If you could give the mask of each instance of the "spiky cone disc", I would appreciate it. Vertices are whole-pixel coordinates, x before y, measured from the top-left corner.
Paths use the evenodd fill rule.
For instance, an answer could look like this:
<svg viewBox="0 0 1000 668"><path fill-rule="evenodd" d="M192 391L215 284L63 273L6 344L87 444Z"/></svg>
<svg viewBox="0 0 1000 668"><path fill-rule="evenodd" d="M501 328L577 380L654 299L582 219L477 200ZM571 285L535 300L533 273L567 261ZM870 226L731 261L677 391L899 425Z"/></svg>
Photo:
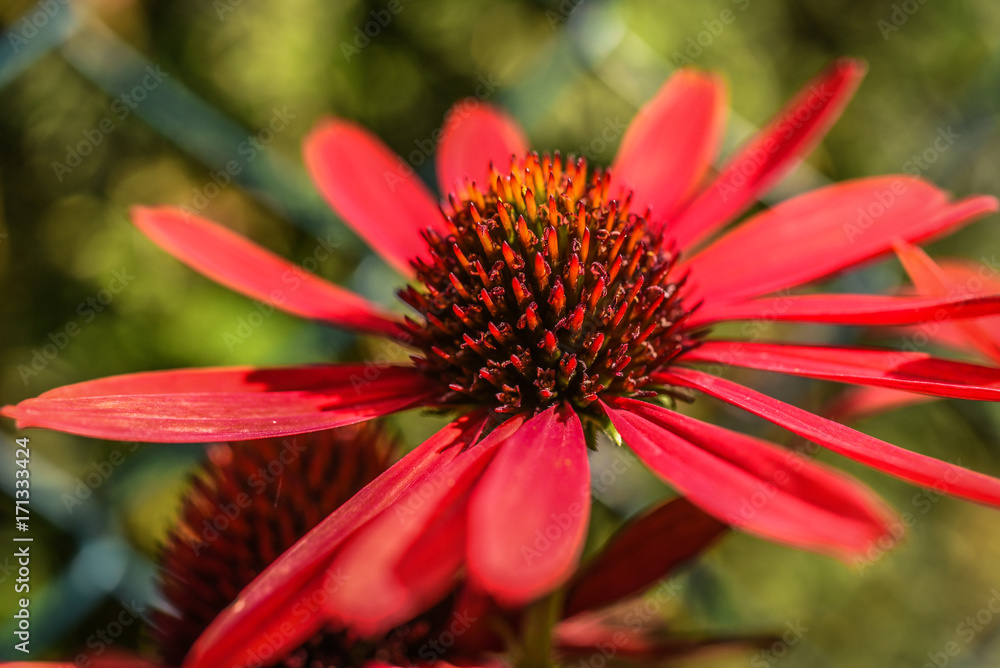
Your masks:
<svg viewBox="0 0 1000 668"><path fill-rule="evenodd" d="M161 559L162 594L172 609L154 614L152 636L166 664L179 667L194 641L251 580L319 522L387 468L392 445L381 429L370 423L360 427L352 427L291 437L224 444L210 447L208 460L193 482L192 488L184 501L179 520L163 547Z"/></svg>
<svg viewBox="0 0 1000 668"><path fill-rule="evenodd" d="M650 235L645 215L629 212L630 197L621 202L609 198L610 173L598 170L588 179L586 161L532 154L512 161L508 175L494 170L487 188L470 182L443 207L450 235L425 232L432 259L414 264L421 286L405 288L399 296L423 316L422 322L409 321L409 327L423 355L415 358L416 364L449 387L449 402L489 407L500 412L534 411L564 400L586 412L600 396L648 396L651 372L663 367L695 342L682 326L687 313L679 295L684 281L671 274L678 255L663 244L662 235Z"/></svg>

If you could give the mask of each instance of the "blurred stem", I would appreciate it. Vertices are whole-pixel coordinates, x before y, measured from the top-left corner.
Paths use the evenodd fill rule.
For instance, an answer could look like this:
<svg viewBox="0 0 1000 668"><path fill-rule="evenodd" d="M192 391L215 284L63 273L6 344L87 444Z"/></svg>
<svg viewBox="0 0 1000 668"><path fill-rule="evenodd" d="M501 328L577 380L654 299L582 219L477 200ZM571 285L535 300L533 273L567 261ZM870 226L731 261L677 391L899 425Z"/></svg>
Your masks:
<svg viewBox="0 0 1000 668"><path fill-rule="evenodd" d="M562 593L558 591L527 606L523 619L523 652L519 664L519 668L551 668L555 665L552 660L552 631L560 612L562 600Z"/></svg>

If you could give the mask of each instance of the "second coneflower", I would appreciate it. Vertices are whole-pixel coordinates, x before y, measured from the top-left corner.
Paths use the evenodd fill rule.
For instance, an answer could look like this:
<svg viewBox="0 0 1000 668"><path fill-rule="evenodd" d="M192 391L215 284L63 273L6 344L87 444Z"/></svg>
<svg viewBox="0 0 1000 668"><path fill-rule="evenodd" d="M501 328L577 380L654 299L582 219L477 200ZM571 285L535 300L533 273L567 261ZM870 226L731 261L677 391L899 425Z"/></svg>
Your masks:
<svg viewBox="0 0 1000 668"><path fill-rule="evenodd" d="M632 448L647 465L705 511L741 529L791 545L844 557L861 553L887 533L892 513L854 480L768 442L699 421L667 407L670 399L702 393L747 410L816 443L903 479L984 503L1000 505L1000 481L907 451L720 377L713 372L733 366L966 399L1000 400L1000 370L889 350L756 342L711 337L714 323L757 319L856 325L893 325L997 313L999 298L895 297L844 294L770 295L816 281L891 252L893 241L922 242L997 209L992 196L956 201L923 180L898 175L861 179L802 194L720 233L811 149L839 114L864 74L861 64L845 59L819 76L773 121L709 178L724 119L724 87L716 77L686 68L674 75L632 121L610 171L590 170L583 161L530 154L514 121L482 104L449 117L438 154L438 179L448 198L442 209L415 175L377 139L352 123L335 120L320 125L305 143L306 164L329 203L373 248L415 282L401 292L416 319L403 321L366 300L305 272L214 223L172 208L136 209L133 220L156 243L205 275L295 314L381 336L411 348L417 363L183 370L121 376L59 388L5 410L23 427L39 426L99 437L166 442L257 438L325 429L415 407L449 408L461 416L366 487L261 575L196 645L192 665L227 665L252 648L333 572L351 573L319 616L369 634L385 630L442 600L459 575L503 605L517 606L544 596L566 582L579 559L589 515L588 434L601 427Z"/></svg>

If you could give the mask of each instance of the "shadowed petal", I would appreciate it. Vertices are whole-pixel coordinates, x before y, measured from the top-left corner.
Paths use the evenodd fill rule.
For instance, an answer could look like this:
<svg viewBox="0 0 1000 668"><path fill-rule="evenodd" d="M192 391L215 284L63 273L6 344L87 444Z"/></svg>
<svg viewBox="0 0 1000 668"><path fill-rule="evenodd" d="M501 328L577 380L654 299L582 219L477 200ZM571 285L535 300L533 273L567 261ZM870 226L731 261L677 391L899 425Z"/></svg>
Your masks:
<svg viewBox="0 0 1000 668"><path fill-rule="evenodd" d="M443 230L444 222L435 200L410 166L395 155L376 137L357 125L342 120L327 120L316 127L305 140L304 149L305 162L314 181L328 203L377 253L406 276L414 274L409 260L426 255L427 244L419 233L427 227Z"/></svg>
<svg viewBox="0 0 1000 668"><path fill-rule="evenodd" d="M776 116L727 162L718 175L670 225L670 235L681 249L691 247L736 218L797 165L818 143L837 119L852 97L865 72L866 66L857 60L840 59L806 85Z"/></svg>
<svg viewBox="0 0 1000 668"><path fill-rule="evenodd" d="M586 444L580 420L569 406L552 406L527 422L501 444L494 460L477 486L470 501L468 563L470 581L487 591L502 604L513 606L525 603L554 590L569 578L581 554L590 511L590 478Z"/></svg>
<svg viewBox="0 0 1000 668"><path fill-rule="evenodd" d="M652 208L653 229L658 229L693 191L702 179L717 151L725 120L725 85L717 76L685 67L674 73L651 100L643 106L628 127L612 167L612 172L618 198L623 199L628 190L634 191L632 210L642 213L647 206Z"/></svg>
<svg viewBox="0 0 1000 668"><path fill-rule="evenodd" d="M865 553L877 539L888 535L888 526L893 514L872 493L854 481L806 458L762 440L689 418L655 405L628 399L620 399L603 408L626 442L646 464L707 512L732 525L786 544L844 558Z"/></svg>
<svg viewBox="0 0 1000 668"><path fill-rule="evenodd" d="M852 325L904 325L925 322L973 318L1000 313L1000 296L969 297L965 296L898 297L861 294L813 294L793 296L783 295L760 298L744 302L716 304L706 303L687 318L686 325L691 327L723 321L744 320L807 322Z"/></svg>
<svg viewBox="0 0 1000 668"><path fill-rule="evenodd" d="M437 171L439 187L443 195L452 192L467 179L475 181L482 188L489 178L491 162L503 175L508 168L512 154L523 158L529 148L523 133L517 123L503 111L473 98L468 98L455 104L447 115L437 155Z"/></svg>
<svg viewBox="0 0 1000 668"><path fill-rule="evenodd" d="M354 496L282 555L241 593L237 601L219 616L198 640L187 657L183 668L235 668L251 663L253 658L262 656L261 650L267 648L272 656L288 651L329 623L331 616L324 607L330 596L349 581L348 574L331 566L333 559L348 538L399 500L437 478L459 452L475 440L485 423L484 414L476 413L461 418L431 437ZM277 632L284 625L291 625L294 634ZM273 636L281 639L282 644L276 647L272 641Z"/></svg>
<svg viewBox="0 0 1000 668"><path fill-rule="evenodd" d="M195 442L254 439L308 432L356 423L419 405L437 392L424 375L411 367L388 366L373 376L371 365L319 365L263 369L247 367L189 369L123 375L61 387L3 409L3 414L17 419L19 428L42 427L98 438L158 442Z"/></svg>
<svg viewBox="0 0 1000 668"><path fill-rule="evenodd" d="M605 606L644 590L705 549L726 532L728 526L705 513L685 498L675 498L660 505L627 523L607 541L597 556L583 566L568 587L564 612L566 617Z"/></svg>
<svg viewBox="0 0 1000 668"><path fill-rule="evenodd" d="M466 556L466 509L469 492L493 457L498 446L521 426L524 417L515 416L502 424L480 442L455 455L448 463L400 498L389 510L352 538L332 567L351 576L332 595L326 607L330 617L365 635L384 632L408 620L446 594Z"/></svg>
<svg viewBox="0 0 1000 668"><path fill-rule="evenodd" d="M137 227L160 247L201 274L240 293L296 315L322 321L339 327L388 336L404 332L393 315L358 295L326 281L271 253L220 225L173 207L144 208L135 206L132 211L132 218Z"/></svg>
<svg viewBox="0 0 1000 668"><path fill-rule="evenodd" d="M709 301L734 301L766 294L819 279L891 251L893 241L898 237L915 243L997 210L997 202L993 197L982 196L949 203L944 193L931 185L909 176L891 175L838 183L803 194L755 216L718 239L682 265L690 270L694 294Z"/></svg>
<svg viewBox="0 0 1000 668"><path fill-rule="evenodd" d="M825 416L831 419L843 422L848 422L913 405L935 401L937 397L881 387L851 387L840 394L823 412Z"/></svg>
<svg viewBox="0 0 1000 668"><path fill-rule="evenodd" d="M691 369L674 368L668 373L654 374L654 380L695 389L752 413L835 452L907 481L951 495L994 506L1000 506L1000 480L920 454L909 451L732 382Z"/></svg>
<svg viewBox="0 0 1000 668"><path fill-rule="evenodd" d="M936 358L924 353L882 349L806 346L714 340L705 342L685 355L685 361L719 363L838 382L893 388L943 397L992 401L1000 400L1000 369L996 368Z"/></svg>
<svg viewBox="0 0 1000 668"><path fill-rule="evenodd" d="M1000 288L996 281L984 280L977 269L974 278L956 281L919 248L901 241L895 243L897 255L920 294L931 296L942 296L958 294L970 294L977 286L984 295L988 287L995 293L1000 292ZM955 328L970 346L995 362L1000 362L1000 330L997 326L998 320L979 320L956 323Z"/></svg>

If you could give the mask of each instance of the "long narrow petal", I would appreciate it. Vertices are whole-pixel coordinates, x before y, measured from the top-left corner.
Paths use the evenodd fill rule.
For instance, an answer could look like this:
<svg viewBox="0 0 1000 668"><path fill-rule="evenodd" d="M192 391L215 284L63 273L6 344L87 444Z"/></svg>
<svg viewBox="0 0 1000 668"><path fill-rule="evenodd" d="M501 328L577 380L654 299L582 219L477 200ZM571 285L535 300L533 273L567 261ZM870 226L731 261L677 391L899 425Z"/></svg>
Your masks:
<svg viewBox="0 0 1000 668"><path fill-rule="evenodd" d="M936 397L899 390L871 386L848 388L830 403L822 412L828 418L842 422L849 422L886 412L897 410L908 406L935 401Z"/></svg>
<svg viewBox="0 0 1000 668"><path fill-rule="evenodd" d="M426 228L444 229L444 221L435 200L411 167L394 154L377 138L359 126L340 120L328 120L317 126L305 140L304 149L305 162L316 185L332 208L381 256L406 276L414 274L409 260L426 254L427 244L419 233Z"/></svg>
<svg viewBox="0 0 1000 668"><path fill-rule="evenodd" d="M454 585L456 573L466 558L466 508L470 491L502 442L521 426L524 417L516 415L501 425L482 441L455 455L447 464L399 499L392 508L351 539L332 567L351 576L331 596L326 606L331 618L363 635L376 634L386 631L409 619L444 595Z"/></svg>
<svg viewBox="0 0 1000 668"><path fill-rule="evenodd" d="M568 587L563 615L569 617L588 610L595 610L642 591L671 573L676 567L700 553L724 534L728 526L702 511L685 498L675 498L659 505L636 519L630 520L608 540L597 556L580 570Z"/></svg>
<svg viewBox="0 0 1000 668"><path fill-rule="evenodd" d="M654 375L656 380L697 390L743 409L831 450L904 480L948 494L994 506L1000 506L1000 480L939 460L903 449L850 428L732 382L693 369L673 368L670 372Z"/></svg>
<svg viewBox="0 0 1000 668"><path fill-rule="evenodd" d="M938 322L1000 314L1000 295L980 297L958 296L899 297L859 294L817 294L792 296L782 295L760 298L742 302L717 304L709 303L696 310L686 321L688 326L692 327L724 321L753 320L765 323L783 321L872 326L905 325L933 321Z"/></svg>
<svg viewBox="0 0 1000 668"><path fill-rule="evenodd" d="M217 282L254 299L260 300L271 306L299 316L319 320L340 327L389 336L403 332L396 317L360 296L333 284L271 253L220 225L173 207L144 208L137 207L132 210L132 218L137 227L160 247L190 267Z"/></svg>
<svg viewBox="0 0 1000 668"><path fill-rule="evenodd" d="M629 189L633 191L633 209L642 212L647 206L652 208L652 220L661 226L699 184L716 154L725 121L725 84L715 76L686 67L674 73L651 100L642 107L627 129L612 167L612 172L618 198L623 198Z"/></svg>
<svg viewBox="0 0 1000 668"><path fill-rule="evenodd" d="M469 512L468 568L470 581L489 593L502 604L512 606L523 604L554 590L570 577L582 551L590 510L590 480L586 441L579 418L569 406L553 406L528 422L504 441L471 498Z"/></svg>
<svg viewBox="0 0 1000 668"><path fill-rule="evenodd" d="M698 297L718 301L736 301L792 287L825 277L891 251L895 238L918 242L996 210L997 200L982 195L950 204L944 193L927 183L909 176L891 175L838 183L800 195L754 217L718 239L683 265L690 269L694 292Z"/></svg>
<svg viewBox="0 0 1000 668"><path fill-rule="evenodd" d="M645 463L708 513L736 527L790 545L844 558L864 553L880 538L888 536L892 513L869 491L854 481L798 454L761 440L686 417L664 408L635 400L621 399L603 408L623 438Z"/></svg>
<svg viewBox="0 0 1000 668"><path fill-rule="evenodd" d="M925 253L921 249L901 241L896 242L896 252L905 269L919 292L929 296L939 296L970 293L978 285L981 290L989 285L996 293L1000 292L1000 287L994 279L984 282L978 271L973 276L979 281L973 282L971 278L964 284L954 280ZM988 321L984 320L956 323L956 329L966 340L970 346L995 362L1000 362L1000 319L995 318Z"/></svg>
<svg viewBox="0 0 1000 668"><path fill-rule="evenodd" d="M840 59L811 81L759 132L727 162L718 175L670 225L670 235L681 249L691 247L736 218L797 165L818 143L837 119L853 95L865 73L866 66L857 60Z"/></svg>
<svg viewBox="0 0 1000 668"><path fill-rule="evenodd" d="M333 560L348 538L403 498L439 478L441 473L461 450L475 441L486 421L482 412L461 418L431 437L354 496L281 556L243 591L235 603L220 614L194 645L185 662L184 668L232 668L252 664L254 657L281 655L329 623L331 616L325 608L329 598L349 580L350 574L331 567ZM292 633L273 632L283 627L291 628Z"/></svg>
<svg viewBox="0 0 1000 668"><path fill-rule="evenodd" d="M3 409L3 414L17 419L18 428L43 427L91 437L154 442L196 442L251 439L289 435L352 424L419 405L437 392L424 375L410 367L391 366L381 369L368 365L322 365L264 369L244 367L191 369L123 375L58 388L40 396Z"/></svg>
<svg viewBox="0 0 1000 668"><path fill-rule="evenodd" d="M452 192L467 179L473 180L480 186L484 186L489 178L491 162L502 174L509 170L511 155L524 156L529 147L523 133L515 121L503 111L472 98L468 98L455 104L447 115L437 155L437 172L440 190L444 193Z"/></svg>
<svg viewBox="0 0 1000 668"><path fill-rule="evenodd" d="M707 341L684 356L685 361L731 365L838 382L900 389L935 396L975 400L1000 401L1000 369L996 368L936 358L925 353L878 349L806 346L714 340Z"/></svg>

